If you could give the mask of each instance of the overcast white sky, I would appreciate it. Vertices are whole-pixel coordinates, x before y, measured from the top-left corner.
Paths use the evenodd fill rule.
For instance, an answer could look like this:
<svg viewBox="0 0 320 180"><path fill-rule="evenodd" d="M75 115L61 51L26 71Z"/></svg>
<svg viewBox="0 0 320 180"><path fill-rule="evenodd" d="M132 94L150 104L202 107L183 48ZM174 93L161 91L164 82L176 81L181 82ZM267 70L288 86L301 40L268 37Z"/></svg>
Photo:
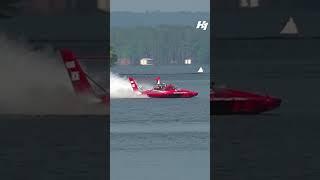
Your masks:
<svg viewBox="0 0 320 180"><path fill-rule="evenodd" d="M129 11L136 12L155 11L159 10L162 11L167 11L171 12L180 11L202 11L209 12L210 10L210 0L110 0L110 5L111 11Z"/></svg>

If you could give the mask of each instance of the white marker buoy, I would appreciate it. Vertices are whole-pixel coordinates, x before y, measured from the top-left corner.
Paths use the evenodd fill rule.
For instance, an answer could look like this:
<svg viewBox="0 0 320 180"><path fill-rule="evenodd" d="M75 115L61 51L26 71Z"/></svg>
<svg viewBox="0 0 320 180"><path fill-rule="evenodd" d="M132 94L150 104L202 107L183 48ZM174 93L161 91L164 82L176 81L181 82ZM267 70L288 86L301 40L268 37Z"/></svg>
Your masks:
<svg viewBox="0 0 320 180"><path fill-rule="evenodd" d="M198 73L203 73L204 72L202 67L200 67L198 71Z"/></svg>
<svg viewBox="0 0 320 180"><path fill-rule="evenodd" d="M281 31L280 34L297 34L299 33L298 28L293 18L291 17L289 17L289 19Z"/></svg>

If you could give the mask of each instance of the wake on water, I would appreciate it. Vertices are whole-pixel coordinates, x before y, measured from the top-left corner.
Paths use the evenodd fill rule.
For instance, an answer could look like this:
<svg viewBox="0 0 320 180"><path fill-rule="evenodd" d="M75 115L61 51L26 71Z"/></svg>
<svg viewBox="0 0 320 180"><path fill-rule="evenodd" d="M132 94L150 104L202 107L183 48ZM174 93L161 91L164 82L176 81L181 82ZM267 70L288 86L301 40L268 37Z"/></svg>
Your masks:
<svg viewBox="0 0 320 180"><path fill-rule="evenodd" d="M93 106L86 100L82 99L75 95L69 78L59 55L51 49L49 48L45 50L37 51L33 50L28 44L22 41L10 40L4 35L0 35L0 55L1 59L0 64L0 80L1 84L0 93L0 113L3 114L107 114L105 107L101 106Z"/></svg>
<svg viewBox="0 0 320 180"><path fill-rule="evenodd" d="M117 98L149 98L146 96L139 95L135 93L134 93L130 83L127 77L121 77L117 74L111 72L110 75L110 98L116 99ZM148 88L153 87L149 84L141 84L143 88Z"/></svg>

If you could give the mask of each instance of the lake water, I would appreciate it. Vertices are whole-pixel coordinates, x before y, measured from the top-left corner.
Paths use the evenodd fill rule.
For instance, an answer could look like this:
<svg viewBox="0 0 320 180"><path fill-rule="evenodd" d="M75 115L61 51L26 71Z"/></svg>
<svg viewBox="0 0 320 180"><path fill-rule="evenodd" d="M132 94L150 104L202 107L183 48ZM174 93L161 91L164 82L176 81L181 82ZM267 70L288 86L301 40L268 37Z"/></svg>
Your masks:
<svg viewBox="0 0 320 180"><path fill-rule="evenodd" d="M199 66L160 66L156 67L126 66L121 67L116 67L111 70L114 73L131 75L139 81L151 81L152 84L155 76L160 76L163 81L172 83L178 86L200 92L197 97L185 99L169 99L135 98L111 99L111 105L110 109L111 117L111 170L111 180L121 180L125 179L138 180L161 180L165 179L180 180L209 179L210 175L209 138L210 117L209 114L210 109L209 104L209 80L210 76L209 72L202 74L194 73L198 70ZM204 70L208 70L208 66L203 66Z"/></svg>

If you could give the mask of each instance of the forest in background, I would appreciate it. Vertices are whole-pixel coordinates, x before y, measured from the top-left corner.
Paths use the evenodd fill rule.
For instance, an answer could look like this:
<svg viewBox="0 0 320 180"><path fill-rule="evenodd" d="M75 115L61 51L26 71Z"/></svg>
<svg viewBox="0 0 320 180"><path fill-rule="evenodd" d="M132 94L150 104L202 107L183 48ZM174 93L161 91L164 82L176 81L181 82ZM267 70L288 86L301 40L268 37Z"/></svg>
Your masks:
<svg viewBox="0 0 320 180"><path fill-rule="evenodd" d="M20 9L19 5L18 5L20 1L21 0L1 0L0 3L0 18L5 18L14 16Z"/></svg>
<svg viewBox="0 0 320 180"><path fill-rule="evenodd" d="M210 13L208 12L187 12L189 11L182 12L184 11L176 12L169 12L155 11L147 12L149 11L143 12L123 12L111 11L110 26L113 27L125 27L148 26L156 26L165 24L166 25L177 25L194 26L200 20L210 21Z"/></svg>
<svg viewBox="0 0 320 180"><path fill-rule="evenodd" d="M179 64L184 63L184 59L192 58L192 63L204 64L208 64L210 55L210 34L209 29L205 31L195 28L198 21L201 20L209 22L209 12L166 12L156 11L154 12L137 13L131 12L111 12L111 22L110 20L111 30L110 35L113 52L120 59L129 59L134 64L139 63L139 60L146 57L153 59L155 64Z"/></svg>
<svg viewBox="0 0 320 180"><path fill-rule="evenodd" d="M186 26L161 25L150 27L145 26L133 27L111 27L111 46L119 59L128 59L135 64L139 63L139 60L143 58L152 58L155 64L182 64L185 59L192 59L192 63L199 64L208 64L210 59L210 35L209 31L204 31L191 26Z"/></svg>

